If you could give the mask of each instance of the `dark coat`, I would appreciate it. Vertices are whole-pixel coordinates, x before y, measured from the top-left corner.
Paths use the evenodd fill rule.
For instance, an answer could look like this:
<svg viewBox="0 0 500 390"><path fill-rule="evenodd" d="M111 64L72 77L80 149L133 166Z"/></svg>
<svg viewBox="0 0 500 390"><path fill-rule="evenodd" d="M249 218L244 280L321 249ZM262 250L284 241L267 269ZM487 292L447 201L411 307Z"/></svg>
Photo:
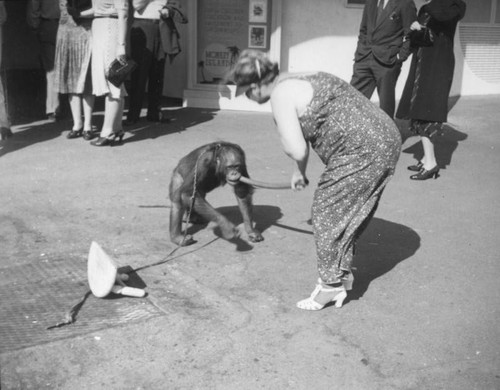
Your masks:
<svg viewBox="0 0 500 390"><path fill-rule="evenodd" d="M404 42L403 38L410 30L410 25L416 20L417 14L415 5L413 0L389 0L381 16L377 21L377 8L378 0L367 0L365 7L364 7L356 51L354 61L359 61L373 53L374 57L382 63L388 65L393 65L397 60L397 56L399 53L399 61L403 61L407 59L410 54L410 47L409 42Z"/></svg>
<svg viewBox="0 0 500 390"><path fill-rule="evenodd" d="M458 21L465 15L466 5L462 0L433 0L421 8L419 12L419 20L423 20L428 13L430 19L427 25L432 31L435 38L433 46L427 47L415 48L408 76L397 112L395 117L406 119L415 119L434 122L447 122L448 100L454 73L455 59L453 50L454 44L454 37ZM416 82L417 71L420 74Z"/></svg>
<svg viewBox="0 0 500 390"><path fill-rule="evenodd" d="M161 43L163 50L168 56L171 62L175 56L181 52L180 39L180 35L177 29L175 22L181 23L183 24L188 23L188 19L184 15L178 8L168 6L171 16L165 19L161 18L159 26Z"/></svg>

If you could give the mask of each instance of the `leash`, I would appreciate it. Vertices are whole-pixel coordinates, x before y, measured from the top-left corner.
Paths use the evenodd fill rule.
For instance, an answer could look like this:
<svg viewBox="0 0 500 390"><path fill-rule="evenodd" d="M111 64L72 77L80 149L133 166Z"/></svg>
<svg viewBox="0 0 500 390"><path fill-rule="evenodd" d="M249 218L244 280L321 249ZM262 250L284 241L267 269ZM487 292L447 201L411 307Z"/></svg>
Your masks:
<svg viewBox="0 0 500 390"><path fill-rule="evenodd" d="M261 181L254 180L244 176L241 176L239 180L244 183L249 185L255 188L274 189L291 189L291 184L289 183L269 183Z"/></svg>

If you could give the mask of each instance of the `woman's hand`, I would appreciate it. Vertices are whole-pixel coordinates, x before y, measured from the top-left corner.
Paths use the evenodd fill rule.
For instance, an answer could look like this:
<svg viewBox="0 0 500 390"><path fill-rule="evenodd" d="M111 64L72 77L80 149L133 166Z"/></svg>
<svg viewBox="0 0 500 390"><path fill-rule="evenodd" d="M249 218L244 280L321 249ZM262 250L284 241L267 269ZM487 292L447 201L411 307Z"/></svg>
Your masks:
<svg viewBox="0 0 500 390"><path fill-rule="evenodd" d="M166 6L159 11L160 15L160 18L164 20L169 19L167 18L171 17L170 12L170 8L167 6Z"/></svg>
<svg viewBox="0 0 500 390"><path fill-rule="evenodd" d="M125 48L123 46L123 50L120 49L120 46L117 50L116 59L123 65L125 65L127 61L126 60Z"/></svg>
<svg viewBox="0 0 500 390"><path fill-rule="evenodd" d="M309 180L301 173L297 171L293 173L291 181L291 186L294 191L301 190L302 190L307 187L308 183L309 185Z"/></svg>
<svg viewBox="0 0 500 390"><path fill-rule="evenodd" d="M421 30L423 26L417 21L415 21L411 24L410 29L410 30L419 31Z"/></svg>

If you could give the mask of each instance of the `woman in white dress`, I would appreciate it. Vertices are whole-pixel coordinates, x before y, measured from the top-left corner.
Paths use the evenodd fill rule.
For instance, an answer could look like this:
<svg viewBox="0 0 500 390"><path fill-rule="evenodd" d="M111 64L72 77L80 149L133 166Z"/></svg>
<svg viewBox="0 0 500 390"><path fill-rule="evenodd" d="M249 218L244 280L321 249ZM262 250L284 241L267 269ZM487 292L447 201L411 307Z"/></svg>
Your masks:
<svg viewBox="0 0 500 390"><path fill-rule="evenodd" d="M117 138L120 142L123 137L122 118L126 91L123 84L118 88L107 80L106 75L110 65L116 58L123 63L126 53L125 48L127 32L128 0L93 0L94 17L92 27L93 42L92 47L92 75L93 91L96 96L105 96L105 112L103 125L98 139L90 143L95 146L101 146L112 145Z"/></svg>

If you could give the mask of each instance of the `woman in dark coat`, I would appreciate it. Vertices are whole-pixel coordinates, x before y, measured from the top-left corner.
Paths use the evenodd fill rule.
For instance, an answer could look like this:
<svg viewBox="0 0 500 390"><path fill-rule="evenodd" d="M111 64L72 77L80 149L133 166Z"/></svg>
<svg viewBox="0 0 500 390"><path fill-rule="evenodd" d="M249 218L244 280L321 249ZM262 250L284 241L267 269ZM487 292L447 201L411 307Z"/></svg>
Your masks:
<svg viewBox="0 0 500 390"><path fill-rule="evenodd" d="M453 78L455 59L453 50L454 44L454 37L458 21L463 18L467 5L461 0L431 0L421 7L418 14L418 21L412 25L412 30L420 30L424 21L428 20L427 27L431 29L434 37L433 46L415 47L408 77L396 115L397 118L410 119L410 131L421 138L424 151L424 158L415 165L410 165L408 169L417 173L409 177L414 180L424 180L438 177L439 168L436 161L434 152L433 137L442 131L443 123L447 121L448 105L448 100Z"/></svg>

